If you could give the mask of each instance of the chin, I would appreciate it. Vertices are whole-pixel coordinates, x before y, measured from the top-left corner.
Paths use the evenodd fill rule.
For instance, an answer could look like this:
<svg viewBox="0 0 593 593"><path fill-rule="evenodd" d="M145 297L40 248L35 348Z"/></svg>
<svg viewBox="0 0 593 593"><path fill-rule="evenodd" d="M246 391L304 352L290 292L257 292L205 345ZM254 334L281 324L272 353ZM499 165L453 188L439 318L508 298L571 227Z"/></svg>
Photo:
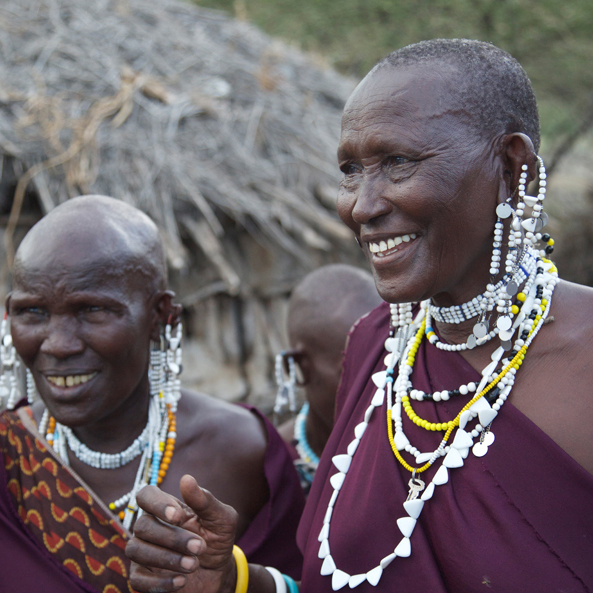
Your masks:
<svg viewBox="0 0 593 593"><path fill-rule="evenodd" d="M419 302L430 298L430 292L426 286L422 286L420 282L407 279L402 275L394 279L393 277L383 279L374 274L376 287L381 298L386 302L394 304L415 302Z"/></svg>

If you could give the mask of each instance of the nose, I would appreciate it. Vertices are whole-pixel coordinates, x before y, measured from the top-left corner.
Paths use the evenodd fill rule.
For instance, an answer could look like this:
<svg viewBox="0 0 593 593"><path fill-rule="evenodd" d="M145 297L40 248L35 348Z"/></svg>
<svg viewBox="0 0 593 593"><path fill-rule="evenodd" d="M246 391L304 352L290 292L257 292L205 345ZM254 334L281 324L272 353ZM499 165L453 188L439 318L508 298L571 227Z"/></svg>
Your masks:
<svg viewBox="0 0 593 593"><path fill-rule="evenodd" d="M392 211L392 205L387 196L389 185L384 175L379 172L372 173L365 173L356 193L356 195L351 213L352 219L359 225L364 225Z"/></svg>
<svg viewBox="0 0 593 593"><path fill-rule="evenodd" d="M41 353L60 359L63 359L83 353L85 347L83 342L78 335L78 324L77 320L69 316L54 316L52 315L48 324L40 349Z"/></svg>

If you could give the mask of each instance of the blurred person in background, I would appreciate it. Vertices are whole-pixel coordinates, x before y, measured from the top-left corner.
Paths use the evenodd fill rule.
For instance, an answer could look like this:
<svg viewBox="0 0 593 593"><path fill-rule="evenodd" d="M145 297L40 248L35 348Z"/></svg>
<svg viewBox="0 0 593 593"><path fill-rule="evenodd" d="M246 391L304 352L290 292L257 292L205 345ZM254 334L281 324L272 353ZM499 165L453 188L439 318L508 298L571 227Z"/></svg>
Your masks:
<svg viewBox="0 0 593 593"><path fill-rule="evenodd" d="M310 273L295 287L289 302L287 325L290 349L278 355L276 363L279 376L279 397L283 395L285 389L294 389L296 384L302 387L306 401L297 416L287 421L279 427L278 431L291 450L304 491L308 493L322 452L329 437L333 424L336 393L338 389L342 368L342 361L348 335L353 325L362 317L382 302L376 290L372 276L362 269L343 264L336 264L322 267ZM289 371L287 376L283 369Z"/></svg>

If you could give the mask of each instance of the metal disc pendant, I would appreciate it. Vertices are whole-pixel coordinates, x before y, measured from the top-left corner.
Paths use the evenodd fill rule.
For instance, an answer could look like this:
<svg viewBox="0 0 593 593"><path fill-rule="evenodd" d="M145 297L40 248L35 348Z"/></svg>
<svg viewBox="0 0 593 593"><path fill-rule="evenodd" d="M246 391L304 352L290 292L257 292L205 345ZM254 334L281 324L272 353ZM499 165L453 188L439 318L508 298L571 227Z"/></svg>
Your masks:
<svg viewBox="0 0 593 593"><path fill-rule="evenodd" d="M512 348L512 341L510 340L502 340L501 343L502 348L506 351L510 351Z"/></svg>
<svg viewBox="0 0 593 593"><path fill-rule="evenodd" d="M509 204L505 202L498 205L496 209L496 213L499 218L504 219L509 218L512 214L513 210L512 208Z"/></svg>
<svg viewBox="0 0 593 593"><path fill-rule="evenodd" d="M510 317L506 316L502 316L497 319L497 326L499 330L504 331L509 330L512 326L512 320Z"/></svg>
<svg viewBox="0 0 593 593"><path fill-rule="evenodd" d="M535 232L539 232L543 229L544 225L544 224L543 220L539 217L536 219Z"/></svg>
<svg viewBox="0 0 593 593"><path fill-rule="evenodd" d="M478 339L484 337L488 334L488 327L484 322L480 322L476 324L475 324L473 329L473 333L476 338Z"/></svg>
<svg viewBox="0 0 593 593"><path fill-rule="evenodd" d="M541 212L540 214L540 218L543 224L543 226L546 226L548 223L549 217L547 213L545 212Z"/></svg>
<svg viewBox="0 0 593 593"><path fill-rule="evenodd" d="M475 348L477 344L475 335L473 334L471 334L468 338L466 344L468 349L470 349L470 350Z"/></svg>
<svg viewBox="0 0 593 593"><path fill-rule="evenodd" d="M507 285L506 287L506 291L509 296L513 296L517 294L518 290L518 286L516 282L515 281L510 281Z"/></svg>
<svg viewBox="0 0 593 593"><path fill-rule="evenodd" d="M483 442L487 447L491 446L493 443L495 439L495 435L491 432L488 432L485 436Z"/></svg>
<svg viewBox="0 0 593 593"><path fill-rule="evenodd" d="M477 457L482 457L486 454L488 450L488 446L483 443L479 442L472 447L472 450L473 454Z"/></svg>
<svg viewBox="0 0 593 593"><path fill-rule="evenodd" d="M511 329L507 330L504 330L499 332L499 338L503 341L508 341L512 339L514 333L515 332Z"/></svg>

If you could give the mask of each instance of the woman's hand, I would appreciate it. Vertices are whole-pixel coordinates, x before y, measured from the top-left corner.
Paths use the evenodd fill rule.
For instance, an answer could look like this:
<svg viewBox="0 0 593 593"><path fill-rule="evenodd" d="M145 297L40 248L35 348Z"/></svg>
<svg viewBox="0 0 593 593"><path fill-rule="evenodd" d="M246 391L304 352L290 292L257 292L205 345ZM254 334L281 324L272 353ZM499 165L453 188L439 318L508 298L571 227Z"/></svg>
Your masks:
<svg viewBox="0 0 593 593"><path fill-rule="evenodd" d="M234 591L236 578L236 565L232 554L237 522L237 513L233 508L220 502L209 492L200 488L194 478L186 474L180 481L180 490L185 503L153 486L147 486L138 493L137 500L144 513L137 521L134 530L134 536L126 545L126 554L132 561L130 577L131 585L135 591L152 593L182 590L188 593L225 593Z"/></svg>

